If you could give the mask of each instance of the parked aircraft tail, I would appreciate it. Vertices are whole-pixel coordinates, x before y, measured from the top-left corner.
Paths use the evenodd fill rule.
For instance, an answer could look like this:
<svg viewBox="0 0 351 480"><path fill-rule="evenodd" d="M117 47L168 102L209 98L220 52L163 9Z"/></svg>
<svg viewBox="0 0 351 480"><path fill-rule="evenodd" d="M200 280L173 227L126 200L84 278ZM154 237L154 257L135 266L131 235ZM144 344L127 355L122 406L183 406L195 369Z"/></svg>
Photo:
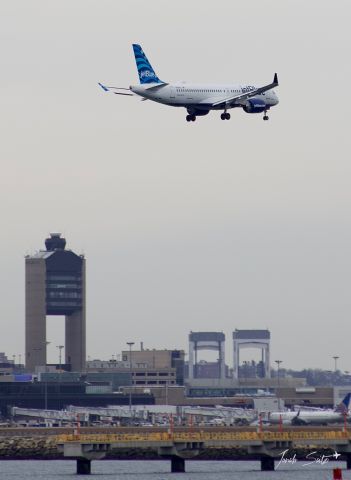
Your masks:
<svg viewBox="0 0 351 480"><path fill-rule="evenodd" d="M157 76L155 72L143 51L141 46L137 44L133 44L133 48L138 72L139 76L140 84L156 83L160 84L164 83Z"/></svg>
<svg viewBox="0 0 351 480"><path fill-rule="evenodd" d="M344 414L348 413L351 396L351 393L348 393L344 398L340 404L335 408L335 411Z"/></svg>

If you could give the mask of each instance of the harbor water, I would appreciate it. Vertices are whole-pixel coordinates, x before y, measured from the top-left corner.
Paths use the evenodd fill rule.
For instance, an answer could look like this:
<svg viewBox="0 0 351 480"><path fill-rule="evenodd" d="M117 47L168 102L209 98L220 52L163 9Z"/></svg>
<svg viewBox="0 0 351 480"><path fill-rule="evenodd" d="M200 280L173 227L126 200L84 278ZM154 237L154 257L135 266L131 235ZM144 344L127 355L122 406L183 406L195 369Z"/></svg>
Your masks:
<svg viewBox="0 0 351 480"><path fill-rule="evenodd" d="M170 473L170 461L118 461L112 460L92 462L92 470L91 475L83 476L76 476L76 462L63 460L55 461L23 460L14 461L0 461L0 480L63 480L77 478L108 480L116 479L125 480L232 480L320 480L333 480L333 468L342 468L343 480L351 480L351 471L346 469L346 462L329 462L323 465L317 464L305 465L302 461L291 464L279 465L274 472L260 472L260 462L252 461L186 461L186 473Z"/></svg>

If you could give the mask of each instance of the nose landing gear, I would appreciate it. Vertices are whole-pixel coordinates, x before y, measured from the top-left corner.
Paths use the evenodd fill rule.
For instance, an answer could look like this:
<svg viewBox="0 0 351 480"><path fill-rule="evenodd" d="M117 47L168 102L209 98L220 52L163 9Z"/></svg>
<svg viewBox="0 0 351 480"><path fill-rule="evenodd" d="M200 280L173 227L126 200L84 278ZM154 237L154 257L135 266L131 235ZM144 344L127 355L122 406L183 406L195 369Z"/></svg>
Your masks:
<svg viewBox="0 0 351 480"><path fill-rule="evenodd" d="M267 114L267 111L264 112L263 120L265 121L269 120L269 118Z"/></svg>

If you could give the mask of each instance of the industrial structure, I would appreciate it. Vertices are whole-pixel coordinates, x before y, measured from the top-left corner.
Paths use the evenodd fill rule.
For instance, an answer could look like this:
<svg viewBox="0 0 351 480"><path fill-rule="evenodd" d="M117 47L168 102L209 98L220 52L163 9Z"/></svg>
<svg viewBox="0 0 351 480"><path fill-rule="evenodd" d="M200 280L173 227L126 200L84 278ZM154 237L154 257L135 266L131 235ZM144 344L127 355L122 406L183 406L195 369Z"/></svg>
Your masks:
<svg viewBox="0 0 351 480"><path fill-rule="evenodd" d="M255 348L260 349L262 353L263 375L264 378L270 378L270 330L240 330L236 329L233 333L233 375L234 379L239 379L240 350L244 348Z"/></svg>
<svg viewBox="0 0 351 480"><path fill-rule="evenodd" d="M46 250L40 251L33 255L26 256L25 263L25 355L26 370L34 372L37 366L47 365L46 315L65 316L65 363L70 366L70 370L85 371L86 347L85 258L65 249L66 241L59 233L51 233L45 242Z"/></svg>
<svg viewBox="0 0 351 480"><path fill-rule="evenodd" d="M197 377L198 355L198 350L213 350L218 351L218 371L217 378L224 379L225 377L225 336L223 332L191 332L189 335L189 366L188 375L189 381Z"/></svg>

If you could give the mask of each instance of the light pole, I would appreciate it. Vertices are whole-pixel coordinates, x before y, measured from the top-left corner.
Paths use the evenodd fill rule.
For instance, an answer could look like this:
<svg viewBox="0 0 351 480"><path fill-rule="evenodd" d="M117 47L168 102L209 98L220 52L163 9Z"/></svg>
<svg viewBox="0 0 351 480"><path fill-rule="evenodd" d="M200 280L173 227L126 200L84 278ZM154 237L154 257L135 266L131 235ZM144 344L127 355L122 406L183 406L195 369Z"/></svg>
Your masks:
<svg viewBox="0 0 351 480"><path fill-rule="evenodd" d="M59 370L61 374L62 357L62 350L64 347L64 345L58 345L55 347L59 349Z"/></svg>
<svg viewBox="0 0 351 480"><path fill-rule="evenodd" d="M278 389L279 391L280 383L280 365L282 362L282 360L275 360L275 362L277 365L277 371L278 385ZM280 398L278 395L278 409L280 412Z"/></svg>
<svg viewBox="0 0 351 480"><path fill-rule="evenodd" d="M59 397L61 394L61 378L62 360L62 350L64 347L64 345L58 345L55 347L59 349L59 378L58 382L59 392Z"/></svg>
<svg viewBox="0 0 351 480"><path fill-rule="evenodd" d="M334 372L337 372L337 360L341 357L337 356L333 356L332 358L333 358L335 363L334 368Z"/></svg>
<svg viewBox="0 0 351 480"><path fill-rule="evenodd" d="M40 348L33 348L33 351L37 352L35 354L36 359L35 362L36 363L38 363L39 352L42 350L42 347L38 347Z"/></svg>
<svg viewBox="0 0 351 480"><path fill-rule="evenodd" d="M45 402L45 410L47 410L48 406L48 396L47 383L47 379L45 379L44 392ZM45 344L45 348L47 348L47 346L52 342L46 341L43 343ZM45 365L45 374L47 371L47 369Z"/></svg>
<svg viewBox="0 0 351 480"><path fill-rule="evenodd" d="M135 342L126 342L129 347L129 354L130 372L131 384L130 388L129 397L129 405L130 421L131 419L131 415L132 397L132 387L133 383L132 374L132 346L133 346Z"/></svg>
<svg viewBox="0 0 351 480"><path fill-rule="evenodd" d="M168 395L169 379L169 372L168 372L165 383L165 400L167 406L168 404Z"/></svg>

